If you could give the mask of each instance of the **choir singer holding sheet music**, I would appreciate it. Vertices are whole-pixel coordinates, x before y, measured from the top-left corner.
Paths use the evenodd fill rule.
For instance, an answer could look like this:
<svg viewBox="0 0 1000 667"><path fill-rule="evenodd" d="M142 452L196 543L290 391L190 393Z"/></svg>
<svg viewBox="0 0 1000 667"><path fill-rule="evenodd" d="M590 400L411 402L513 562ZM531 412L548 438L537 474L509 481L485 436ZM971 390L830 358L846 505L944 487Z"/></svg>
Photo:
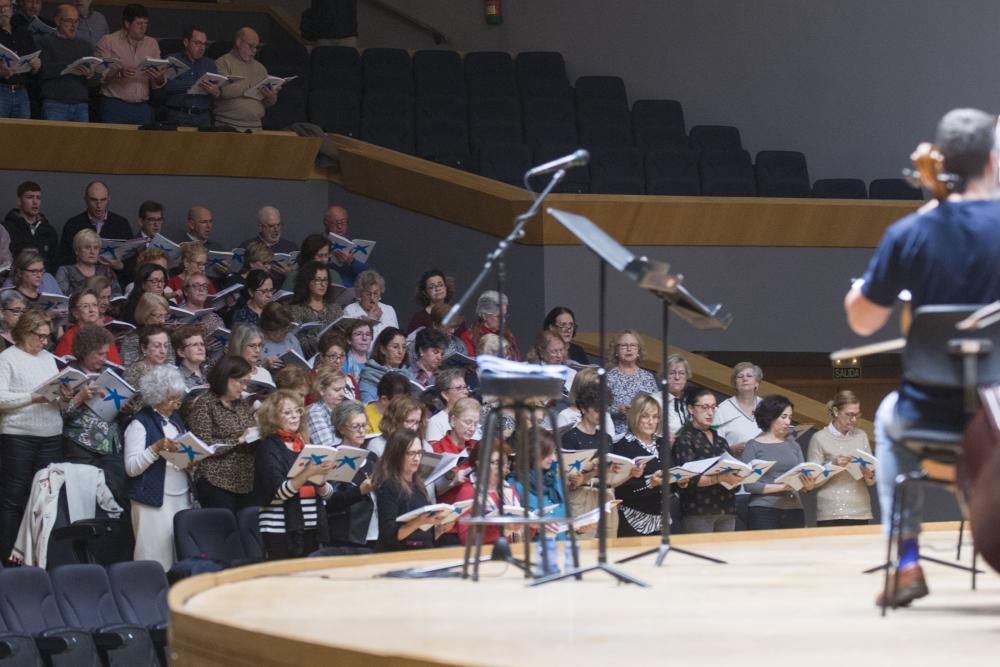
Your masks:
<svg viewBox="0 0 1000 667"><path fill-rule="evenodd" d="M791 428L791 417L794 406L786 397L779 395L770 395L761 400L754 413L758 425L763 433L748 442L742 456L744 462L749 463L756 458L776 463L756 482L745 485L745 489L752 495L749 505L749 530L805 527L803 507L798 494L785 484L776 483L775 479L805 460L798 441L785 439ZM808 475L801 475L803 489L810 492L815 484Z"/></svg>
<svg viewBox="0 0 1000 667"><path fill-rule="evenodd" d="M334 461L312 462L292 478L287 477L309 435L299 396L288 390L278 390L270 395L258 409L257 418L262 440L257 446L255 466L257 491L263 503L260 509L259 526L267 560L305 557L329 541L329 528L326 511L327 503L332 510L342 510L359 501L372 490L372 482L366 478L360 485L341 484L336 492L331 484L323 479L320 483L310 480L315 477L321 478L333 469Z"/></svg>

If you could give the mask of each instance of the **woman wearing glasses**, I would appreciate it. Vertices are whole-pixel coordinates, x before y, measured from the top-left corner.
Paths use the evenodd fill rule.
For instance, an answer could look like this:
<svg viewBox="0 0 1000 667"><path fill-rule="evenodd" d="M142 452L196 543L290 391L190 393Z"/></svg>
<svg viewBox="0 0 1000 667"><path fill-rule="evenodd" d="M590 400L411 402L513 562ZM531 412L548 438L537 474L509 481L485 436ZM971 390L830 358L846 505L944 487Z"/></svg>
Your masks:
<svg viewBox="0 0 1000 667"><path fill-rule="evenodd" d="M654 457L642 466L632 468L632 475L615 488L615 497L622 501L619 510L618 537L626 537L658 534L662 527L662 512L663 470L659 455L661 440L657 435L661 425L661 408L656 399L647 394L639 394L633 401L627 415L628 430L622 438L612 446L612 453L632 459L649 456Z"/></svg>
<svg viewBox="0 0 1000 667"><path fill-rule="evenodd" d="M242 357L224 356L208 375L209 389L194 400L187 420L190 431L206 443L219 445L214 454L199 461L194 470L195 490L201 507L223 507L235 512L244 507L256 505L256 499L253 495L255 448L256 437L253 430L256 426L252 399L242 397L251 376L252 367Z"/></svg>
<svg viewBox="0 0 1000 667"><path fill-rule="evenodd" d="M70 313L73 323L65 332L56 345L54 352L57 356L64 356L72 354L74 337L83 325L102 325L101 320L98 295L91 291L82 291L73 294L70 298L69 303ZM112 341L110 345L107 360L120 366L124 363L116 345Z"/></svg>
<svg viewBox="0 0 1000 667"><path fill-rule="evenodd" d="M127 366L123 377L131 386L136 387L141 378L153 368L171 363L173 359L173 351L167 331L162 325L153 323L141 328L138 333L138 346L142 357Z"/></svg>
<svg viewBox="0 0 1000 667"><path fill-rule="evenodd" d="M347 388L345 392L346 397L358 400L360 396L356 379L345 371L344 367L347 360L349 347L346 337L339 330L333 329L322 335L318 342L318 351L319 357L314 368L314 373L323 368L330 368L343 372L347 383Z"/></svg>
<svg viewBox="0 0 1000 667"><path fill-rule="evenodd" d="M168 280L167 287L173 294L179 294L188 278L197 274L204 274L207 268L208 252L204 244L198 241L188 241L180 243L181 253L181 272ZM208 294L214 294L216 289L210 280Z"/></svg>
<svg viewBox="0 0 1000 667"><path fill-rule="evenodd" d="M416 301L420 307L413 315L406 330L408 336L418 329L432 326L431 311L432 307L439 304L450 306L455 290L454 281L437 268L426 271L420 278L417 286Z"/></svg>
<svg viewBox="0 0 1000 667"><path fill-rule="evenodd" d="M339 545L374 548L379 536L379 523L376 511L377 498L372 494L363 497L361 501L351 505L344 511L336 511L330 518L332 543ZM365 415L364 406L358 401L344 400L333 409L332 419L335 431L341 440L340 444L366 450L366 435L368 431L368 421ZM337 483L334 490L343 490L343 487L352 485L360 487L364 481L373 475L378 457L369 450L364 464L359 466L351 483Z"/></svg>
<svg viewBox="0 0 1000 667"><path fill-rule="evenodd" d="M356 383L359 383L361 372L367 362L373 339L373 329L371 323L363 319L355 319L350 322L345 329L348 345L347 353L343 366L343 370L354 379ZM358 395L360 399L360 389Z"/></svg>
<svg viewBox="0 0 1000 667"><path fill-rule="evenodd" d="M208 277L202 273L196 273L188 276L185 280L180 293L182 298L181 306L192 311L207 308L206 303L212 284ZM199 321L199 326L206 337L207 356L212 364L224 351L224 341L209 334L225 326L222 317L216 312L204 314Z"/></svg>
<svg viewBox="0 0 1000 667"><path fill-rule="evenodd" d="M237 356L245 360L251 368L251 380L268 384L274 384L271 373L265 368L259 365L264 345L262 334L256 325L244 323L234 326L229 339L228 354Z"/></svg>
<svg viewBox="0 0 1000 667"><path fill-rule="evenodd" d="M25 297L17 290L9 290L0 291L0 312L2 316L0 320L0 351L15 344L11 334L18 320L28 308L28 303Z"/></svg>
<svg viewBox="0 0 1000 667"><path fill-rule="evenodd" d="M330 287L330 272L327 265L319 261L311 261L302 265L297 271L290 308L292 319L299 323L318 322L320 326L299 333L298 338L304 356L308 359L317 353L317 338L320 331L341 316L343 309L334 303L333 291ZM328 244L323 246L328 251Z"/></svg>
<svg viewBox="0 0 1000 667"><path fill-rule="evenodd" d="M763 372L760 367L750 362L740 362L733 367L731 381L736 394L719 404L714 423L715 430L730 443L730 449L737 455L741 454L749 440L757 436L760 432L754 417L754 412L761 399L756 393L763 378Z"/></svg>
<svg viewBox="0 0 1000 667"><path fill-rule="evenodd" d="M121 293L121 289L113 269L122 270L122 265L120 261L114 260L114 267L103 261L100 254L101 244L101 239L97 233L90 229L83 229L73 237L73 248L77 263L60 266L56 273L56 279L63 294L71 294L79 290L85 280L96 275L104 276L112 287L113 295L118 297Z"/></svg>
<svg viewBox="0 0 1000 667"><path fill-rule="evenodd" d="M377 272L373 270L366 270L359 275L355 282L356 301L348 305L344 310L344 316L363 319L371 323L374 337L378 338L383 330L390 327L398 329L398 320L396 312L392 306L382 303L382 297L385 290L385 282L383 277Z"/></svg>
<svg viewBox="0 0 1000 667"><path fill-rule="evenodd" d="M457 454L471 451L476 445L475 437L479 424L481 406L474 398L461 398L449 408L450 429L444 438L430 445L435 453ZM461 463L438 480L435 489L439 502L453 503L457 498L459 490L468 478L471 469L469 459L465 459L465 463ZM453 526L447 531L452 537L445 537L446 543L458 544L458 530Z"/></svg>
<svg viewBox="0 0 1000 667"><path fill-rule="evenodd" d="M50 320L40 310L30 309L19 318L11 333L16 344L0 353L0 456L3 464L0 468L0 558L6 559L10 555L29 495L34 474L51 463L62 461L62 439L63 423L60 411L60 401L51 401L44 395L33 393L34 389L58 373L54 357L45 350L51 339L53 331Z"/></svg>
<svg viewBox="0 0 1000 667"><path fill-rule="evenodd" d="M121 311L119 319L130 322L134 322L136 309L139 301L144 294L149 293L166 298L165 293L168 276L167 269L158 264L146 263L139 268L133 286Z"/></svg>
<svg viewBox="0 0 1000 667"><path fill-rule="evenodd" d="M871 454L871 448L866 434L855 426L861 415L860 400L851 390L842 390L826 405L832 420L826 428L815 433L810 440L807 460L824 465L846 466L859 458L859 451ZM873 518L868 487L875 485L875 469L870 466L860 466L861 478L856 480L849 474L844 473L833 476L817 490L817 526L842 526L867 524Z"/></svg>
<svg viewBox="0 0 1000 667"><path fill-rule="evenodd" d="M655 376L649 371L639 367L643 351L638 334L633 330L625 329L613 336L608 351L608 356L614 364L607 373L607 386L611 394L611 413L617 437L624 434L628 427L628 416L633 400L641 393L652 394L657 391Z"/></svg>
<svg viewBox="0 0 1000 667"><path fill-rule="evenodd" d="M371 481L366 478L358 485L343 485L335 492L333 485L324 479L333 466L333 462L311 463L293 477L289 477L289 472L310 436L303 416L303 410L297 394L284 390L277 390L264 401L257 413L261 439L256 449L255 465L256 485L262 502L258 522L267 560L305 557L329 541L328 506L331 511L341 511L358 502L371 491Z"/></svg>
<svg viewBox="0 0 1000 667"><path fill-rule="evenodd" d="M719 475L701 475L679 483L682 515L682 528L684 533L724 532L735 530L736 509L735 504L735 490L741 482L735 472ZM717 409L717 403L714 393L708 389L702 388L687 392L686 400L691 419L678 431L673 447L674 465L682 465L689 462L733 453L724 437L712 429L712 425ZM722 483L730 485L734 489L728 490Z"/></svg>
<svg viewBox="0 0 1000 667"><path fill-rule="evenodd" d="M244 303L234 311L232 321L233 326L242 323L248 323L260 327L260 317L265 307L273 301L274 290L272 277L266 270L254 269L248 273L244 285Z"/></svg>
<svg viewBox="0 0 1000 667"><path fill-rule="evenodd" d="M543 322L543 329L556 334L561 338L567 347L567 353L568 359L579 364L590 364L588 356L581 346L573 342L577 328L574 312L566 307L558 306L549 311Z"/></svg>

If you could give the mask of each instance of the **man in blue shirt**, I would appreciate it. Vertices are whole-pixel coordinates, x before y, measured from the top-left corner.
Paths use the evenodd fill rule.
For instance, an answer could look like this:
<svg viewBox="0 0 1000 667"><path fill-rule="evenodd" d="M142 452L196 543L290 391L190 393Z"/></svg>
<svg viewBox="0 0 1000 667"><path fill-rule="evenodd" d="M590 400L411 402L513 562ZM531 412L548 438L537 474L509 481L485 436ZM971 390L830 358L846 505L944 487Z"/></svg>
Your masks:
<svg viewBox="0 0 1000 667"><path fill-rule="evenodd" d="M207 33L198 27L191 27L186 30L183 36L183 51L170 55L191 68L167 82L165 88L167 96L168 122L191 127L211 127L213 102L221 94L221 86L203 81L198 86L199 92L195 94L188 94L188 90L207 72L218 73L214 59L204 57L207 44Z"/></svg>
<svg viewBox="0 0 1000 667"><path fill-rule="evenodd" d="M998 159L995 130L996 117L974 109L955 109L944 116L938 126L935 145L943 157L944 171L957 177L959 183L947 199L900 219L887 230L861 281L846 294L845 303L848 324L854 332L867 337L887 324L897 295L904 289L911 291L913 308L931 304L985 304L1000 298L1000 203L992 200L998 181ZM921 469L918 457L893 439L893 434L912 424L960 429L966 421L961 391L946 391L904 382L898 391L888 395L880 405L875 417L875 435L879 461L878 482L883 528L888 531L896 475ZM898 587L890 592L889 605L900 606L929 594L919 562L918 538L923 498L916 498L902 515Z"/></svg>

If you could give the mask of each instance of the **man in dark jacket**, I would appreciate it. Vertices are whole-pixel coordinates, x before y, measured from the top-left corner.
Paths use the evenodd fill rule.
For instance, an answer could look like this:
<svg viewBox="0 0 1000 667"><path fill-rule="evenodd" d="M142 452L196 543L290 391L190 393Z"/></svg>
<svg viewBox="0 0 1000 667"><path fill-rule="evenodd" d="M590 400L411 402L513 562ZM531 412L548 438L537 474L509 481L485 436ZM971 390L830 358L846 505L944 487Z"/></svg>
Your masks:
<svg viewBox="0 0 1000 667"><path fill-rule="evenodd" d="M11 118L30 118L30 104L27 88L29 72L16 73L17 63L0 59L0 117ZM0 0L0 44L15 52L19 56L27 56L35 51L34 44L30 30L12 24L12 0ZM30 73L37 72L41 64L37 57L30 62Z"/></svg>
<svg viewBox="0 0 1000 667"><path fill-rule="evenodd" d="M19 185L17 191L18 206L8 212L2 224L10 236L10 251L15 258L20 251L29 248L36 248L44 258L46 271L54 274L57 267L58 233L40 211L41 199L41 186L34 182L26 181Z"/></svg>
<svg viewBox="0 0 1000 667"><path fill-rule="evenodd" d="M92 181L85 188L84 199L86 206L85 211L67 220L63 228L61 242L59 248L59 265L73 264L76 260L73 245L75 234L84 229L90 229L97 232L102 238L123 240L133 238L134 234L130 224L126 218L109 210L110 192L107 186L101 181Z"/></svg>

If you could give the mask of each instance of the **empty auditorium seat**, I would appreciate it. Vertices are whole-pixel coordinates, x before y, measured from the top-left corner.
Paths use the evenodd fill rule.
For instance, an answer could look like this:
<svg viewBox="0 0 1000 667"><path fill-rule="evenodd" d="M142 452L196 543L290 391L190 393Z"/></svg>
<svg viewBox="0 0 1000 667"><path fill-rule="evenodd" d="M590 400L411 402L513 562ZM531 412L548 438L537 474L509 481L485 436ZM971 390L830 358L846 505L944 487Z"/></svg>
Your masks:
<svg viewBox="0 0 1000 667"><path fill-rule="evenodd" d="M275 104L266 109L265 116L262 120L262 128L268 130L284 130L294 123L308 121L308 112L307 95L304 82L292 81L283 87L276 100Z"/></svg>
<svg viewBox="0 0 1000 667"><path fill-rule="evenodd" d="M654 149L645 152L645 190L647 195L685 195L689 196L701 194L698 166L699 153L692 149Z"/></svg>
<svg viewBox="0 0 1000 667"><path fill-rule="evenodd" d="M309 91L326 90L350 91L360 97L363 89L361 58L356 48L333 46L317 46L311 51L309 66Z"/></svg>
<svg viewBox="0 0 1000 667"><path fill-rule="evenodd" d="M431 95L454 95L465 96L465 81L461 58L456 51L444 50L422 50L415 53L412 60L415 91L418 96Z"/></svg>
<svg viewBox="0 0 1000 667"><path fill-rule="evenodd" d="M689 134L689 141L690 147L700 150L738 150L742 148L740 133L737 127L721 125L698 125L691 128Z"/></svg>
<svg viewBox="0 0 1000 667"><path fill-rule="evenodd" d="M811 197L818 198L847 199L864 199L868 198L867 188L865 182L860 179L845 178L841 179L819 179L814 182L811 193Z"/></svg>
<svg viewBox="0 0 1000 667"><path fill-rule="evenodd" d="M241 541L235 515L230 510L222 508L193 508L180 511L174 515L174 535L176 551L178 560L191 559L205 559L215 561L227 567L249 562Z"/></svg>
<svg viewBox="0 0 1000 667"><path fill-rule="evenodd" d="M576 81L574 92L575 98L578 104L583 101L596 99L611 100L621 103L627 110L628 104L625 84L622 78L615 76L580 76Z"/></svg>
<svg viewBox="0 0 1000 667"><path fill-rule="evenodd" d="M553 192L564 193L586 193L590 191L590 171L589 166L585 165L568 169L564 178L555 188ZM534 165L540 165L573 153L581 147L573 141L568 142L548 141L541 144L533 149ZM541 181L542 177L538 177L535 181ZM539 186L535 185L536 191Z"/></svg>
<svg viewBox="0 0 1000 667"><path fill-rule="evenodd" d="M699 162L699 172L702 194L710 196L756 196L756 191L753 167L749 153L744 150L709 150L702 153Z"/></svg>
<svg viewBox="0 0 1000 667"><path fill-rule="evenodd" d="M475 150L483 143L488 141L519 144L523 142L523 134L521 118L521 109L519 101L513 97L483 97L477 98L469 97L469 131L471 144Z"/></svg>
<svg viewBox="0 0 1000 667"><path fill-rule="evenodd" d="M309 121L321 127L324 131L354 137L360 137L361 117L361 99L358 93L345 90L330 90L324 89L311 91L308 97L307 110Z"/></svg>
<svg viewBox="0 0 1000 667"><path fill-rule="evenodd" d="M900 178L891 178L889 179L874 179L869 185L869 195L870 199L894 200L920 200L924 199L923 193L921 189L913 186L907 180Z"/></svg>
<svg viewBox="0 0 1000 667"><path fill-rule="evenodd" d="M535 52L520 52L515 59L515 68L518 86L522 98L547 97L563 97L572 100L572 92L566 75L565 62L561 53L549 51L539 51Z"/></svg>
<svg viewBox="0 0 1000 667"><path fill-rule="evenodd" d="M408 52L404 49L372 47L364 50L361 57L365 92L374 91L391 91L400 93L413 94L413 81L411 60Z"/></svg>
<svg viewBox="0 0 1000 667"><path fill-rule="evenodd" d="M34 640L30 635L24 633L12 632L8 627L0 614L0 664L4 667L37 667L42 663L42 659Z"/></svg>
<svg viewBox="0 0 1000 667"><path fill-rule="evenodd" d="M365 141L407 154L415 154L415 142L413 119L399 116L366 116L362 118L361 133L361 138Z"/></svg>
<svg viewBox="0 0 1000 667"><path fill-rule="evenodd" d="M599 147L592 150L590 165L590 192L596 194L644 194L644 169L642 152L630 146L622 147Z"/></svg>
<svg viewBox="0 0 1000 667"><path fill-rule="evenodd" d="M631 125L628 108L621 101L608 98L578 100L577 116L580 140L583 145L590 147L609 145L628 145L632 144Z"/></svg>
<svg viewBox="0 0 1000 667"><path fill-rule="evenodd" d="M533 151L545 144L572 145L579 147L578 135L574 123L554 122L526 122L524 129L524 137L525 141Z"/></svg>
<svg viewBox="0 0 1000 667"><path fill-rule="evenodd" d="M688 144L682 107L677 100L638 100L632 106L631 117L633 141L636 146L645 149L686 148Z"/></svg>
<svg viewBox="0 0 1000 667"><path fill-rule="evenodd" d="M508 52L471 52L466 54L463 63L467 93L470 99L480 97L518 97L518 91L513 60Z"/></svg>
<svg viewBox="0 0 1000 667"><path fill-rule="evenodd" d="M503 143L489 142L483 144L479 151L479 173L484 176L523 188L523 176L531 167L531 151L526 145L517 143Z"/></svg>
<svg viewBox="0 0 1000 667"><path fill-rule="evenodd" d="M0 569L0 610L5 626L10 632L31 636L41 652L48 657L47 664L71 667L79 665L89 667L99 664L97 650L90 633L82 628L71 628L63 617L55 598L48 573L40 568L30 567Z"/></svg>
<svg viewBox="0 0 1000 667"><path fill-rule="evenodd" d="M769 197L808 197L811 191L805 154L795 151L782 151L764 150L757 153L754 169L755 173L758 196Z"/></svg>
<svg viewBox="0 0 1000 667"><path fill-rule="evenodd" d="M556 97L554 98L533 98L523 100L525 140L533 149L544 142L559 143L577 143L576 114L572 100L567 97Z"/></svg>
<svg viewBox="0 0 1000 667"><path fill-rule="evenodd" d="M473 168L469 147L467 127L464 116L460 122L441 118L428 118L418 119L416 127L416 153L419 157L457 168L468 170Z"/></svg>
<svg viewBox="0 0 1000 667"><path fill-rule="evenodd" d="M147 629L142 625L126 623L119 610L105 569L98 565L82 564L64 566L52 571L50 576L56 600L63 617L71 627L81 628L90 632L106 665L127 667L156 665L158 661L154 645Z"/></svg>
<svg viewBox="0 0 1000 667"><path fill-rule="evenodd" d="M132 561L113 564L108 571L111 590L123 618L128 623L139 625L147 629L159 653L161 664L166 665L164 652L167 642L167 625L170 614L167 603L168 581L160 563L153 561ZM256 511L258 507L247 508Z"/></svg>
<svg viewBox="0 0 1000 667"><path fill-rule="evenodd" d="M415 99L415 117L418 124L424 119L448 120L466 125L468 114L465 96L447 95L438 95L420 96Z"/></svg>
<svg viewBox="0 0 1000 667"><path fill-rule="evenodd" d="M240 509L237 513L237 523L241 541L248 559L252 561L263 561L265 557L259 526L259 507L251 506Z"/></svg>

